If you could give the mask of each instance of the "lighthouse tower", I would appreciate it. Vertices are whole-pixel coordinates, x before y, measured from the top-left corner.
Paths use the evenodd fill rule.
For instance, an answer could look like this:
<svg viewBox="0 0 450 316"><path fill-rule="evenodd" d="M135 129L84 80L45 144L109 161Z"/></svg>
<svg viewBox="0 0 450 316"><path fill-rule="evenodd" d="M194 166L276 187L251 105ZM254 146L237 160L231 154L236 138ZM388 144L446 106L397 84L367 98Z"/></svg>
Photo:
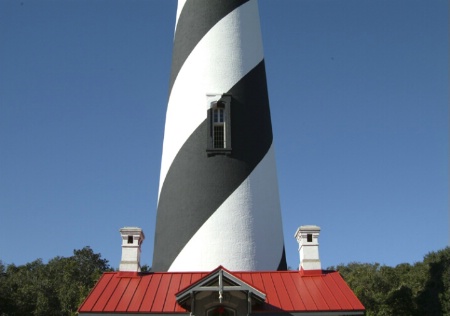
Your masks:
<svg viewBox="0 0 450 316"><path fill-rule="evenodd" d="M153 263L153 271L210 271L221 265L232 271L285 270L286 265L274 149L257 0L179 0L178 4L171 76L162 157Z"/></svg>

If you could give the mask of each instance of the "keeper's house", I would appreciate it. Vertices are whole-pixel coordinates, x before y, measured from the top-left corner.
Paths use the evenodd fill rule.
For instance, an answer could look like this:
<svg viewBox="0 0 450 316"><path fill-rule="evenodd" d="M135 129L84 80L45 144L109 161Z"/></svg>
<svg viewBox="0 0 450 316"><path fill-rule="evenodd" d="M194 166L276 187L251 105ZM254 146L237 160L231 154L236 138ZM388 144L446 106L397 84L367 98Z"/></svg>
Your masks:
<svg viewBox="0 0 450 316"><path fill-rule="evenodd" d="M83 316L96 315L221 315L267 315L364 315L364 307L337 271L321 270L318 247L319 226L300 226L295 235L299 243L300 261L299 271L230 271L221 265L212 271L198 272L139 272L140 248L145 236L140 228L128 227L121 229L122 239L122 260L119 271L104 274L79 309L79 314Z"/></svg>

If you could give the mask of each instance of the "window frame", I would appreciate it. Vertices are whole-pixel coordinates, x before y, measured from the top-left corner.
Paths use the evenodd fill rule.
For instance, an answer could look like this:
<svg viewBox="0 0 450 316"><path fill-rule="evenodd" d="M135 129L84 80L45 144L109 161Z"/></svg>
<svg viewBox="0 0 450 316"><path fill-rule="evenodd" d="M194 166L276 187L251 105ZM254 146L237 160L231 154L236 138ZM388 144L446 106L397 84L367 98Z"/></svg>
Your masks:
<svg viewBox="0 0 450 316"><path fill-rule="evenodd" d="M225 94L221 94L219 95L208 95L207 124L208 128L207 133L207 149L206 149L208 156L219 155L230 155L232 150L231 143L231 95ZM215 144L214 133L215 127L219 126L223 126L223 140L224 146L219 148ZM214 112L223 109L223 121L218 120L216 123L215 119Z"/></svg>

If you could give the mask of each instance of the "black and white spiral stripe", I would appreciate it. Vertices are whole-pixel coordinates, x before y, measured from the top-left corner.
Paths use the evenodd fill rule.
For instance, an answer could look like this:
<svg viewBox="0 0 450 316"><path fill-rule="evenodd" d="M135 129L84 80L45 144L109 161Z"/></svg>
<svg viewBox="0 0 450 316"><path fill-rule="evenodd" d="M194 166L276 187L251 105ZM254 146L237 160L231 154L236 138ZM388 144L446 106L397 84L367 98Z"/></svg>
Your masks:
<svg viewBox="0 0 450 316"><path fill-rule="evenodd" d="M153 271L209 271L221 265L232 271L286 269L283 237L271 123L257 0L179 0L174 46L169 100L167 109L160 182L153 263ZM232 150L231 155L207 156L206 151L207 127L207 106L206 97L208 93L231 94L231 128Z"/></svg>

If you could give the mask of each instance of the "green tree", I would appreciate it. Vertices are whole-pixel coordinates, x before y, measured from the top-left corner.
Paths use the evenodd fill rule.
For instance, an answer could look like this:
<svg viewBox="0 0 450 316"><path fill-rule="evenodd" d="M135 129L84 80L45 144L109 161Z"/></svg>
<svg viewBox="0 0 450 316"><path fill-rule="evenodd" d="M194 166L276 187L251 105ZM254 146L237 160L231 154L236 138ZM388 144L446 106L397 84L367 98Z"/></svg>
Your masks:
<svg viewBox="0 0 450 316"><path fill-rule="evenodd" d="M417 299L420 306L420 312L430 316L437 315L450 315L450 246L437 252L432 252L426 255L424 259L424 263L427 267L427 279L422 290L419 294Z"/></svg>
<svg viewBox="0 0 450 316"><path fill-rule="evenodd" d="M45 303L46 305L42 292L46 290L45 282L41 282L43 274L43 270L45 266L40 259L39 259L22 266L9 265L7 268L5 273L2 277L2 284L1 288L7 290L0 295L0 296L7 299L6 303L7 307L2 313L6 315L31 315L35 314L36 308L42 308Z"/></svg>
<svg viewBox="0 0 450 316"><path fill-rule="evenodd" d="M151 272L152 267L146 264L145 263L142 267L141 265L141 272Z"/></svg>
<svg viewBox="0 0 450 316"><path fill-rule="evenodd" d="M95 254L89 246L79 250L74 250L72 257L55 257L45 264L39 259L22 266L9 265L5 268L4 264L0 262L0 316L24 315L51 315L75 315L78 307L103 272L111 270L107 260L101 258L100 254Z"/></svg>
<svg viewBox="0 0 450 316"><path fill-rule="evenodd" d="M331 268L339 271L365 307L367 316L401 315L416 316L450 315L450 247L436 252L432 252L425 256L423 262L419 262L412 265L405 263L393 267L383 266L379 264L351 263L347 265L341 265Z"/></svg>

